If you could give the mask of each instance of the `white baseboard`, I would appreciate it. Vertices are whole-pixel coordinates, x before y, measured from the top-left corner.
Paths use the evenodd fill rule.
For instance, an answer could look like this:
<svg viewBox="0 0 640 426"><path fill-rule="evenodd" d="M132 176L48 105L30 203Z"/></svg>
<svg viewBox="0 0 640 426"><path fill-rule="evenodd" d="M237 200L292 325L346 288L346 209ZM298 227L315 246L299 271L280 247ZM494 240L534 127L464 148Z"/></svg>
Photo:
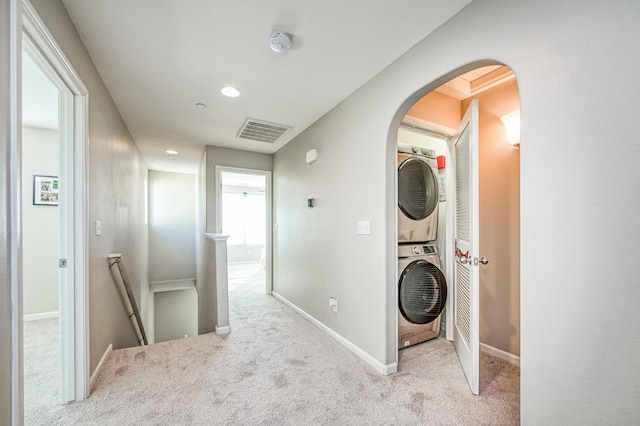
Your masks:
<svg viewBox="0 0 640 426"><path fill-rule="evenodd" d="M520 357L507 352L489 345L480 342L480 348L482 351L501 359L511 363L517 366L520 366Z"/></svg>
<svg viewBox="0 0 640 426"><path fill-rule="evenodd" d="M45 319L53 318L57 318L59 317L59 313L58 311L54 311L52 312L46 312L42 313L32 314L23 315L23 321L29 321Z"/></svg>
<svg viewBox="0 0 640 426"><path fill-rule="evenodd" d="M360 358L372 367L384 375L390 375L397 372L397 363L383 364L342 336L309 314L298 307L273 290L271 295L295 311L308 321L314 325L351 351Z"/></svg>
<svg viewBox="0 0 640 426"><path fill-rule="evenodd" d="M104 353L95 369L91 375L90 380L90 389L93 389L93 387L101 370L108 359L113 349L113 348L112 344L109 344L109 345Z"/></svg>
<svg viewBox="0 0 640 426"><path fill-rule="evenodd" d="M229 334L230 332L230 326L226 326L218 327L216 324L215 329L215 333L219 335Z"/></svg>
<svg viewBox="0 0 640 426"><path fill-rule="evenodd" d="M196 278L188 278L190 279L173 280L167 281L149 282L149 289L150 293L154 293L170 291L196 289Z"/></svg>

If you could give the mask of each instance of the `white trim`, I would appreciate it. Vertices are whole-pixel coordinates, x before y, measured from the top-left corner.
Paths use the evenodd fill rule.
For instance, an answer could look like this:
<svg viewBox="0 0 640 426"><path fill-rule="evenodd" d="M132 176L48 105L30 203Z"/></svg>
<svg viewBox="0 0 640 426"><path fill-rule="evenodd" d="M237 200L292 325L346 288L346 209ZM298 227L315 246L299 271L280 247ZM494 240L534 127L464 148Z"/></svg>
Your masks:
<svg viewBox="0 0 640 426"><path fill-rule="evenodd" d="M272 272L273 219L272 216L272 171L255 169L250 169L220 165L215 165L215 186L214 190L216 198L215 227L216 232L221 232L222 210L222 185L221 172L227 172L241 174L249 174L265 176L266 222L266 240L265 244L266 266L266 287L265 292L268 296L273 291Z"/></svg>
<svg viewBox="0 0 640 426"><path fill-rule="evenodd" d="M113 350L113 345L109 343L109 345L104 353L90 377L90 389L94 389L93 388L98 377L100 372L106 363L110 356Z"/></svg>
<svg viewBox="0 0 640 426"><path fill-rule="evenodd" d="M68 93L60 103L61 119L67 118L66 122L62 123L60 131L68 134L60 139L69 142L66 146L60 146L60 152L65 155L61 165L61 173L65 172L72 183L72 187L68 187L67 194L73 201L68 205L65 236L61 236L61 242L68 247L68 251L62 255L68 258L69 269L64 273L68 290L61 292L61 301L60 310L62 386L61 395L62 402L85 399L90 391L89 362L89 298L87 286L88 280L88 213L87 209L88 147L88 91L64 54L29 1L22 0L23 9L22 18L22 30L25 41L21 47L32 48L39 58L43 69L51 77L61 94Z"/></svg>
<svg viewBox="0 0 640 426"><path fill-rule="evenodd" d="M156 293L170 291L196 289L196 281L195 277L190 279L176 280L163 281L149 282L149 293Z"/></svg>
<svg viewBox="0 0 640 426"><path fill-rule="evenodd" d="M21 425L23 421L23 404L24 384L23 379L22 322L22 257L21 208L20 204L22 187L21 176L21 109L22 61L21 57L22 47L22 33L21 29L22 13L22 3L18 0L10 0L9 5L10 15L8 19L9 23L9 85L8 89L9 119L7 133L9 141L8 158L9 163L8 184L8 204L5 208L6 216L1 216L8 221L8 256L9 264L7 273L9 280L11 303L10 335L11 339L11 383L9 387L11 402L11 415L10 420L12 425ZM3 392L3 403L5 397Z"/></svg>
<svg viewBox="0 0 640 426"><path fill-rule="evenodd" d="M488 354L496 357L511 363L519 367L520 365L520 357L518 356L502 350L481 342L480 343L480 350Z"/></svg>
<svg viewBox="0 0 640 426"><path fill-rule="evenodd" d="M384 375L390 375L397 372L397 362L389 364L382 364L366 352L327 326L280 295L277 292L273 291L271 295L295 311L307 320L338 342L344 346L360 358L376 370Z"/></svg>
<svg viewBox="0 0 640 426"><path fill-rule="evenodd" d="M452 136L456 133L456 129L436 123L422 119L417 117L406 115L402 120L402 124L408 126L417 128L441 134L443 136Z"/></svg>
<svg viewBox="0 0 640 426"><path fill-rule="evenodd" d="M215 233L204 233L205 237L215 242L225 242L228 240L229 236L230 235L226 235Z"/></svg>
<svg viewBox="0 0 640 426"><path fill-rule="evenodd" d="M230 334L230 326L224 326L220 327L216 325L215 328L215 333L218 335Z"/></svg>
<svg viewBox="0 0 640 426"><path fill-rule="evenodd" d="M23 315L23 322L29 321L33 321L37 320L55 318L59 318L59 312L57 311L53 311L51 312L46 312L42 313L30 314Z"/></svg>
<svg viewBox="0 0 640 426"><path fill-rule="evenodd" d="M397 156L398 136L399 126L394 135L393 152L391 156L393 164L393 185L392 189L393 193L393 241L392 245L393 249L393 267L388 269L387 273L389 274L392 292L391 297L393 301L393 305L390 315L387 307L387 316L391 315L393 324L392 333L393 345L392 354L396 371L399 364L399 351L398 347L399 335L399 330L398 309L399 305L398 284L399 279L398 272L398 199L399 195L398 190L398 171ZM387 335L390 333L387 329Z"/></svg>
<svg viewBox="0 0 640 426"><path fill-rule="evenodd" d="M445 189L446 205L446 211L444 249L445 275L447 282L449 295L446 304L446 322L445 326L446 330L445 335L447 340L454 341L454 298L453 296L455 289L453 288L455 280L455 226L456 203L455 200L456 195L455 180L455 152L454 143L452 138L447 138L447 160Z"/></svg>

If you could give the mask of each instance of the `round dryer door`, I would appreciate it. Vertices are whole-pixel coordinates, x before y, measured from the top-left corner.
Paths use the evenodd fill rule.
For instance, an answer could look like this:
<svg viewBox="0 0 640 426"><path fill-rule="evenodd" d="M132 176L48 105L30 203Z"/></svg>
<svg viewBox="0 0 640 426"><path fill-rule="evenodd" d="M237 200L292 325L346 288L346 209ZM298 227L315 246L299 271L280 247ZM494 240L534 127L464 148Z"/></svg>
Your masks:
<svg viewBox="0 0 640 426"><path fill-rule="evenodd" d="M416 157L412 157L401 163L398 169L398 205L404 215L413 220L422 220L431 215L437 206L439 198L438 181L433 169L424 161Z"/></svg>
<svg viewBox="0 0 640 426"><path fill-rule="evenodd" d="M447 289L445 277L437 266L426 260L417 260L408 265L401 274L399 281L399 310L406 319L412 323L417 324L426 324L435 320L440 314L444 308L447 296Z"/></svg>

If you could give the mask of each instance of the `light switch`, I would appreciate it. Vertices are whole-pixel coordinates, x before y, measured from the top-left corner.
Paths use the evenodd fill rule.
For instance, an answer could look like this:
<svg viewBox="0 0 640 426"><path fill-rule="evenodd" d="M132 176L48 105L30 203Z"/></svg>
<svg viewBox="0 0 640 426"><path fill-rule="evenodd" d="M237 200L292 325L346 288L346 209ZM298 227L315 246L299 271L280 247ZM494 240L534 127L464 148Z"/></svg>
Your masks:
<svg viewBox="0 0 640 426"><path fill-rule="evenodd" d="M370 221L358 221L357 224L357 233L360 235L369 235L370 233Z"/></svg>
<svg viewBox="0 0 640 426"><path fill-rule="evenodd" d="M95 234L96 236L100 236L102 232L101 223L100 219L95 222Z"/></svg>

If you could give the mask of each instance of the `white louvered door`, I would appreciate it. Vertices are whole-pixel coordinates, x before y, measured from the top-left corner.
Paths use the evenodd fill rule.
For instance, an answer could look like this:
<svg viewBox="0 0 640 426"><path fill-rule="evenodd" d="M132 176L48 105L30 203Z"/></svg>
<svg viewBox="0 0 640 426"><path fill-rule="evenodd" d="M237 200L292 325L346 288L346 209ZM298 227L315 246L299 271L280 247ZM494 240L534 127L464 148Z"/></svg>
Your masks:
<svg viewBox="0 0 640 426"><path fill-rule="evenodd" d="M455 267L454 294L454 341L457 353L473 394L479 394L479 278L478 263L479 241L479 197L478 174L478 100L473 100L465 113L454 138L455 154L456 199L455 210Z"/></svg>

